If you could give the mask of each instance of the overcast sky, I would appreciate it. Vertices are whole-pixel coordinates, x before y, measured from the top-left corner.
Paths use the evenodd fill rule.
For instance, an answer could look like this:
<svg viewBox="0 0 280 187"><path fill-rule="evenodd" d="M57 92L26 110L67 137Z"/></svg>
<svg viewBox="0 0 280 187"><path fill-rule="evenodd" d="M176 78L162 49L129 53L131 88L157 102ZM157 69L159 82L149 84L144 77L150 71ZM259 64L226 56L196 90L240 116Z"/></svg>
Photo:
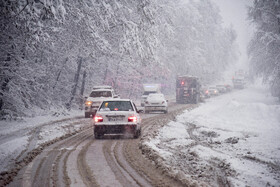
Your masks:
<svg viewBox="0 0 280 187"><path fill-rule="evenodd" d="M252 30L253 32L252 25L248 22L247 17L247 6L249 6L253 4L253 0L211 0L214 2L218 5L220 9L220 13L223 19L225 27L226 26L228 26L232 24L237 33L237 43L238 43L241 55L239 60L238 67L241 68L247 67L248 63L248 58L246 50L248 44L252 35Z"/></svg>

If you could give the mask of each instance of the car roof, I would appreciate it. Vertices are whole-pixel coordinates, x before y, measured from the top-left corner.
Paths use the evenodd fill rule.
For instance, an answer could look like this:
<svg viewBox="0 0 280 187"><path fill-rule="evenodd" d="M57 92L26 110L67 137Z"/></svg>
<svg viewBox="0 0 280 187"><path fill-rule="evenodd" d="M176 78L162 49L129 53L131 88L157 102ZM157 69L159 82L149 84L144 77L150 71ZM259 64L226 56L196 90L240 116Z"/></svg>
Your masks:
<svg viewBox="0 0 280 187"><path fill-rule="evenodd" d="M161 93L151 93L150 95L149 93L149 97L151 94L151 96L158 95L165 96Z"/></svg>
<svg viewBox="0 0 280 187"><path fill-rule="evenodd" d="M182 76L178 76L178 78L193 78L198 79L198 77L197 76L187 75L180 75Z"/></svg>
<svg viewBox="0 0 280 187"><path fill-rule="evenodd" d="M112 86L105 85L101 85L99 86L95 86L94 85L93 90L98 89L113 89Z"/></svg>
<svg viewBox="0 0 280 187"><path fill-rule="evenodd" d="M112 101L131 101L132 103L132 100L128 99L124 99L114 98L110 98L112 99L107 99L103 100L103 102Z"/></svg>
<svg viewBox="0 0 280 187"><path fill-rule="evenodd" d="M112 91L112 89L93 89L92 92L95 91L97 92L102 91Z"/></svg>

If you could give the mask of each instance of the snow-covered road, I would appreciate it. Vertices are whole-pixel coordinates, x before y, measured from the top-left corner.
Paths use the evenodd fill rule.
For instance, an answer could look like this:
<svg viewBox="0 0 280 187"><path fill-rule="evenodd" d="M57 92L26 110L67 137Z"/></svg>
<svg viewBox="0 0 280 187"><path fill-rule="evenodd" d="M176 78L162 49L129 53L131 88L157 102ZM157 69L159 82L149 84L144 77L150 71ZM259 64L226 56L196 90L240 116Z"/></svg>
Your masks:
<svg viewBox="0 0 280 187"><path fill-rule="evenodd" d="M221 184L220 180L228 180L222 182L222 184L229 183L235 186L263 186L270 185L279 186L280 182L280 110L279 101L275 98L271 97L268 90L261 86L252 86L243 90L237 90L208 100L197 108L190 111L186 111L181 115L177 116L176 120L171 122L166 126L161 129L156 137L145 143L154 150L163 158L165 164L173 169L176 174L178 171L189 180L200 184L204 183L214 186Z"/></svg>
<svg viewBox="0 0 280 187"><path fill-rule="evenodd" d="M141 145L142 153L149 154L149 156L154 162L164 166L171 175L180 180L185 180L184 184L214 186L223 186L227 185L240 186L279 186L280 182L280 105L276 98L271 97L268 90L260 86L254 86L242 90L238 90L207 100L198 107L194 109L191 107L166 125L162 124L160 129L153 129L158 132L151 131L151 134L141 138ZM69 118L52 116L48 115L34 118L19 122L1 122L0 143L0 172L6 170L13 163L20 160L31 150L43 143L64 135L74 133L87 126L90 126L88 119L83 119L81 111L76 111L69 115ZM150 114L149 117L156 116L156 114ZM177 105L174 108L183 106ZM150 154L156 154L156 157ZM79 115L80 117L72 118Z"/></svg>

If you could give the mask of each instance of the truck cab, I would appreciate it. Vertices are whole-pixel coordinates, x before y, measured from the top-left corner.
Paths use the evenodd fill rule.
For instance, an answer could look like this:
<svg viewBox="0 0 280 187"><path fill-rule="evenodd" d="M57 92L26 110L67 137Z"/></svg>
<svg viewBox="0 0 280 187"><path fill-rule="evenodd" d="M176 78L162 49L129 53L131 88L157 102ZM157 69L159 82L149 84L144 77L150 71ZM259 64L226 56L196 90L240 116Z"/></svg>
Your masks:
<svg viewBox="0 0 280 187"><path fill-rule="evenodd" d="M192 103L196 104L199 102L200 98L200 91L201 85L198 78L193 76L189 76L188 75L184 76L178 76L176 80L176 102L179 103L185 104L188 103Z"/></svg>
<svg viewBox="0 0 280 187"><path fill-rule="evenodd" d="M245 87L245 83L246 75L245 71L241 70L239 70L235 72L235 74L232 79L234 88L237 89L243 89Z"/></svg>

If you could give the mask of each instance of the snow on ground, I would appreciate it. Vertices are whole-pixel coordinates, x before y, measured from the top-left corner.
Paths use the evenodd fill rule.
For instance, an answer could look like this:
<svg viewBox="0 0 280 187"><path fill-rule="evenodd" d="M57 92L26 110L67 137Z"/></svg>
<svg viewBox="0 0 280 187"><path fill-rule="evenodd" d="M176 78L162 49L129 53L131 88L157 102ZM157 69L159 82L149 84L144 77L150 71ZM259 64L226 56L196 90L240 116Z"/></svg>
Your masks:
<svg viewBox="0 0 280 187"><path fill-rule="evenodd" d="M81 128L81 124L76 121L82 120L78 116L83 117L83 111L79 110L75 110L70 112L64 113L65 112L59 113L56 112L40 116L29 118L24 118L18 121L0 121L0 172L7 171L21 155L26 150L38 147L42 143L53 140L66 134L71 133ZM69 121L67 121L68 118L72 119L70 125L69 127ZM78 124L72 124L76 122L77 123Z"/></svg>
<svg viewBox="0 0 280 187"><path fill-rule="evenodd" d="M203 181L211 185L215 185L214 181L209 180L212 176L211 172L219 174L219 170L213 171L213 167L220 168L221 173L225 173L229 181L235 186L279 186L280 182L280 108L279 101L275 98L271 97L268 90L261 86L252 86L242 90L235 90L231 92L208 100L195 109L190 111L186 111L160 130L155 138L145 143L156 151L164 158L165 164L182 171L193 179L199 181Z"/></svg>

